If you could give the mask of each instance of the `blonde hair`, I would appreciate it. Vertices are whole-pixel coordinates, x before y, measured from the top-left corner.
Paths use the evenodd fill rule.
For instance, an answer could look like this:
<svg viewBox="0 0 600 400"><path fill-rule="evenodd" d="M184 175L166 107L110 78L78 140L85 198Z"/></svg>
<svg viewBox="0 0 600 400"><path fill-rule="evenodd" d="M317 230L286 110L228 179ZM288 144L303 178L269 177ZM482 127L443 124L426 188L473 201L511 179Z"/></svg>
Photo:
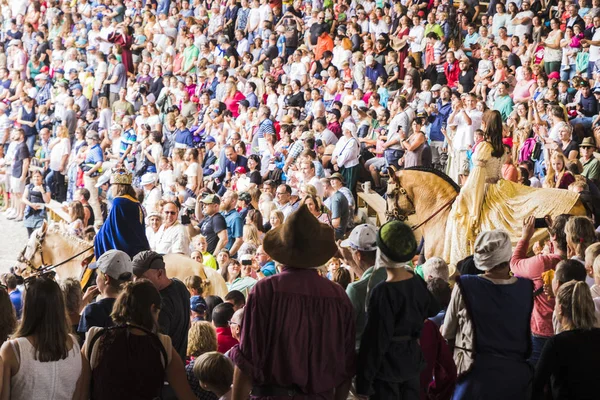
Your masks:
<svg viewBox="0 0 600 400"><path fill-rule="evenodd" d="M67 138L69 137L69 133L68 128L64 125L60 125L58 128L57 133L57 137L60 138Z"/></svg>
<svg viewBox="0 0 600 400"><path fill-rule="evenodd" d="M243 237L244 243L247 243L252 244L258 247L261 244L258 230L256 226L252 224L245 224L243 228Z"/></svg>
<svg viewBox="0 0 600 400"><path fill-rule="evenodd" d="M565 226L565 231L568 247L575 252L576 255L582 259L585 259L585 249L596 241L595 231L593 223L589 218L582 216L576 216L569 218Z"/></svg>
<svg viewBox="0 0 600 400"><path fill-rule="evenodd" d="M285 219L285 216L282 211L278 210L275 210L271 212L271 216L276 216L279 220L281 224L282 222L282 225Z"/></svg>
<svg viewBox="0 0 600 400"><path fill-rule="evenodd" d="M551 156L549 161L547 164L547 170L548 172L544 182L544 187L549 188L556 188L556 179L557 173L566 172L567 170L567 164L568 160L562 153L555 151ZM561 159L563 163L563 171L555 171L552 165L552 161L556 161L557 159Z"/></svg>
<svg viewBox="0 0 600 400"><path fill-rule="evenodd" d="M595 307L589 287L584 281L570 281L560 286L556 301L559 306L559 314L567 320L562 325L567 329L592 329L597 322L595 311Z"/></svg>
<svg viewBox="0 0 600 400"><path fill-rule="evenodd" d="M217 350L217 337L215 329L210 322L204 321L197 321L192 323L188 333L187 355L193 357L198 357L205 353Z"/></svg>
<svg viewBox="0 0 600 400"><path fill-rule="evenodd" d="M274 202L269 200L262 202L259 206L259 210L263 218L263 221L268 221L270 218L271 213L277 210L277 208L274 203Z"/></svg>

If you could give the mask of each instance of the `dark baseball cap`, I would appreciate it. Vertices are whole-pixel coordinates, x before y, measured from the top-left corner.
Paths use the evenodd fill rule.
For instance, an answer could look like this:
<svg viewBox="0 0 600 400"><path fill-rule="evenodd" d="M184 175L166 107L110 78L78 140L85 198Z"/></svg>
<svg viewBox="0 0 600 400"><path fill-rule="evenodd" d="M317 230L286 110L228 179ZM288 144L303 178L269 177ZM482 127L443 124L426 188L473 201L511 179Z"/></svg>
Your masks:
<svg viewBox="0 0 600 400"><path fill-rule="evenodd" d="M151 269L157 269L155 270L165 269L165 263L162 255L154 251L150 250L146 250L139 253L135 256L132 261L133 271L134 275L138 277L142 276L145 272Z"/></svg>
<svg viewBox="0 0 600 400"><path fill-rule="evenodd" d="M335 115L338 120L341 116L341 114L340 110L334 108L334 109L329 110L328 113Z"/></svg>

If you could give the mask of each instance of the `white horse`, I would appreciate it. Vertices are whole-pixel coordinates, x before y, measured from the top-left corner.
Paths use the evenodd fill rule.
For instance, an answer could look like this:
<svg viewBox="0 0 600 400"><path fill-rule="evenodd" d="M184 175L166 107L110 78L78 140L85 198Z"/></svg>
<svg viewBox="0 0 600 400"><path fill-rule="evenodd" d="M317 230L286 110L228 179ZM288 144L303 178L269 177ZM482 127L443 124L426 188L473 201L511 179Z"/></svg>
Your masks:
<svg viewBox="0 0 600 400"><path fill-rule="evenodd" d="M45 221L40 228L33 232L18 259L17 271L25 277L31 275L43 266L53 266L59 264L54 270L58 279L75 278L82 280L82 286L86 286L90 273L86 274L85 265L91 261L94 255L93 243L81 239L65 232L56 224L48 225ZM164 256L166 267L167 275L182 280L191 275L198 275L205 284L203 296L215 295L223 297L229 292L224 279L218 272L199 263L183 255L177 254L169 254Z"/></svg>

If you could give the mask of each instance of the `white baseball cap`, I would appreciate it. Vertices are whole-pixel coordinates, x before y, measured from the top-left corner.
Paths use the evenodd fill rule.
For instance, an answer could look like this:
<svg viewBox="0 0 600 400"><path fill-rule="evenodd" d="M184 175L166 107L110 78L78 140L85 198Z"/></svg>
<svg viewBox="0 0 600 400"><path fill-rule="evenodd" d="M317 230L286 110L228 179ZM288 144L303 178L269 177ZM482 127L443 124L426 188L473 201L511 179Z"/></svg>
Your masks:
<svg viewBox="0 0 600 400"><path fill-rule="evenodd" d="M373 251L377 250L377 228L370 224L362 224L355 227L351 232L348 238L340 243L340 247L349 247L361 251Z"/></svg>
<svg viewBox="0 0 600 400"><path fill-rule="evenodd" d="M104 274L109 276L114 279L119 279L123 273L129 273L133 277L132 261L128 254L120 250L111 249L100 256L96 262L89 265L89 269L96 269L96 268Z"/></svg>

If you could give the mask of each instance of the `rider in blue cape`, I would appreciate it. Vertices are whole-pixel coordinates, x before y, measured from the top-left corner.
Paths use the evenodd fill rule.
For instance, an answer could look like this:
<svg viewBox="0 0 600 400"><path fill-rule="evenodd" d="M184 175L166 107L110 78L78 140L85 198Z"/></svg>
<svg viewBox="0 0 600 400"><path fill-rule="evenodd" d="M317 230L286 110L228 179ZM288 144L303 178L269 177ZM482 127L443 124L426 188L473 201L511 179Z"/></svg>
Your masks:
<svg viewBox="0 0 600 400"><path fill-rule="evenodd" d="M108 250L113 249L124 251L132 258L141 251L150 249L149 245L145 232L144 213L141 205L137 199L134 189L131 185L132 181L132 174L125 169L119 168L114 171L111 176L111 189L113 192L114 198L112 207L107 219L102 226L95 237L94 244L95 257L97 259Z"/></svg>

